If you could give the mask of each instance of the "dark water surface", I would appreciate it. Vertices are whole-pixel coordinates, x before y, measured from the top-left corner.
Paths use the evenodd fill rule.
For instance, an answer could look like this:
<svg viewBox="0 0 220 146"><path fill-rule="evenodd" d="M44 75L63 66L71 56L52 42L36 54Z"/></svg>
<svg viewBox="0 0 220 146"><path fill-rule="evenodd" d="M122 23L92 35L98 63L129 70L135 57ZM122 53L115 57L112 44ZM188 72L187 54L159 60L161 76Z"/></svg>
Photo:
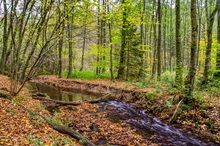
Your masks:
<svg viewBox="0 0 220 146"><path fill-rule="evenodd" d="M40 92L45 93L50 96L51 99L63 101L76 101L91 100L99 98L93 95L83 94L82 94L79 90L77 94L76 90L75 92L71 92L63 91L61 89L54 87L50 85L38 83L31 82L27 82L25 86L31 91L34 92Z"/></svg>
<svg viewBox="0 0 220 146"><path fill-rule="evenodd" d="M138 109L126 103L119 101L109 101L104 103L100 103L101 112L105 111L109 113L108 118L113 122L118 122L122 121L127 123L137 130L137 133L142 135L143 137L156 143L159 143L164 146L216 146L220 145L220 144L208 142L204 139L202 139L196 135L189 134L185 131L179 130L162 122L156 118L150 116L143 111L145 110ZM29 90L34 91L45 93L49 95L51 99L66 101L75 101L90 100L98 98L98 97L90 95L82 94L83 93L67 92L61 91L61 90L52 86L45 84L33 83L29 82L25 85ZM112 110L112 106L114 109L116 110Z"/></svg>

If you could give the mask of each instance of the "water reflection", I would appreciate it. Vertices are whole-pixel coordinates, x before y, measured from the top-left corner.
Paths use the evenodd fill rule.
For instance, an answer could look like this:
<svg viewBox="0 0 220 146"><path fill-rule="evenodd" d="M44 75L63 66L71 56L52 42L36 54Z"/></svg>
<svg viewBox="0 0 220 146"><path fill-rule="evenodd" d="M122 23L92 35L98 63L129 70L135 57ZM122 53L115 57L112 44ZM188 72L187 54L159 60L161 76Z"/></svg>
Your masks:
<svg viewBox="0 0 220 146"><path fill-rule="evenodd" d="M92 95L85 94L73 92L62 91L61 89L45 84L31 82L27 82L25 86L31 91L34 92L40 92L45 93L50 96L51 99L63 101L78 101L89 100L93 100L97 98L96 96Z"/></svg>

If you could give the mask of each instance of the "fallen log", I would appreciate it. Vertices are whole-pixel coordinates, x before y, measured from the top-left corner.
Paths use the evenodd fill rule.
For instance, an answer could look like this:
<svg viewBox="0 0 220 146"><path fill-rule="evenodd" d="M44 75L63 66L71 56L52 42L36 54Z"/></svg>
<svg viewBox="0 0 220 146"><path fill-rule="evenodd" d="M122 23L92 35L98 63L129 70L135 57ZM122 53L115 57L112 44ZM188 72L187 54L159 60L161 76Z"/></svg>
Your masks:
<svg viewBox="0 0 220 146"><path fill-rule="evenodd" d="M47 102L52 102L56 104L63 105L72 105L74 106L79 105L85 103L92 103L105 102L111 99L111 94L106 94L108 95L105 95L97 99L89 101L90 100L85 100L81 102L70 102L55 100L49 98L41 97L34 95L31 97L34 99Z"/></svg>
<svg viewBox="0 0 220 146"><path fill-rule="evenodd" d="M46 123L55 130L61 133L66 134L76 139L81 142L82 142L83 145L88 146L96 146L95 144L91 142L86 138L76 131L75 131L68 127L61 125L60 125L53 123L49 120L40 114L37 113L30 110L25 107L20 103L18 101L14 101L10 95L0 92L0 98L4 98L9 100L15 103L26 111L30 114L36 116L38 116L45 120Z"/></svg>
<svg viewBox="0 0 220 146"><path fill-rule="evenodd" d="M0 92L0 97L7 99L11 101L12 99L13 98L9 95L2 92Z"/></svg>

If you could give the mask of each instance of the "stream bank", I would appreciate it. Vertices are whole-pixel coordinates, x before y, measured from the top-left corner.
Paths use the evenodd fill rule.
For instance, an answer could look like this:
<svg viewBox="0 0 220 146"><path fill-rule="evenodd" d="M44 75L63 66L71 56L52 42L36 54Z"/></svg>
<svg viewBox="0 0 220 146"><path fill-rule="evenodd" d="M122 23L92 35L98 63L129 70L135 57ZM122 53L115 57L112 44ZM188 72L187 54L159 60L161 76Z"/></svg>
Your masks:
<svg viewBox="0 0 220 146"><path fill-rule="evenodd" d="M45 84L50 85L57 88L61 91L74 91L92 94L98 96L111 92L112 93L112 97L116 100L122 100L131 103L136 107L134 108L146 108L146 101L145 95L147 94L145 91L141 90L136 90L129 89L129 90L121 88L115 88L111 86L101 85L103 84L86 83L69 79L58 79L53 76L41 76L31 81ZM74 127L78 129L82 128L80 132L86 132L91 131L91 124L97 131L97 122L93 123L87 123L86 125L86 121L94 121L97 117L94 119L94 114L96 115L100 115L100 113L94 112L90 112L91 108L87 109L84 111L77 109L70 107L66 106L68 107L61 107L61 110L65 111L65 115L64 112L59 113L58 119L63 119L64 121L65 122L70 124L70 126ZM72 113L72 112L76 110L77 112L74 117L81 117L79 120L78 125L71 125L71 123L70 119L66 119L63 117L70 117L75 114ZM214 140L209 137L210 135L204 134L206 135L202 135L202 137L207 136L209 136L205 138L207 143L208 142L210 146L212 142L209 143L208 141L212 141ZM99 137L99 143L101 142L102 143L109 142L109 139L103 138L104 137ZM155 114L155 109L145 109L145 112L152 114ZM87 135L94 135L90 138L92 139L92 137L97 140L97 137L101 135L99 134L91 134L91 133ZM185 127L183 128L182 128L180 124L176 123L177 127L188 130L187 126L183 125ZM78 110L83 115L88 115L88 119L83 116L78 115ZM119 137L118 135L119 138L117 143L120 145L119 141L126 138ZM98 127L101 125L107 125L112 126L112 124L101 123ZM190 128L190 132L189 135L191 135L190 133L194 133L194 129ZM140 134L142 138L141 139L135 141L141 141L143 142L143 135ZM100 108L96 107L92 108L97 110ZM84 108L85 105L80 108L85 109ZM105 113L105 114L109 115L109 112ZM120 119L116 119L116 121L120 121ZM138 144L132 143L136 145L140 145L140 143ZM152 141L153 140L148 138L148 140ZM107 137L111 137L112 136L107 135ZM69 116L68 115L67 113L71 113ZM136 131L135 133L138 131L133 129L132 130ZM112 144L115 144L113 140ZM155 143L159 143L157 140ZM162 118L162 120L167 121ZM123 144L123 141L120 142ZM90 106L92 105L88 105L86 106ZM157 116L160 114L156 114ZM106 130L104 130L105 134ZM134 135L136 134L132 134L130 135ZM108 128L107 131L109 131ZM91 116L92 113L92 118ZM99 128L98 131L100 130Z"/></svg>

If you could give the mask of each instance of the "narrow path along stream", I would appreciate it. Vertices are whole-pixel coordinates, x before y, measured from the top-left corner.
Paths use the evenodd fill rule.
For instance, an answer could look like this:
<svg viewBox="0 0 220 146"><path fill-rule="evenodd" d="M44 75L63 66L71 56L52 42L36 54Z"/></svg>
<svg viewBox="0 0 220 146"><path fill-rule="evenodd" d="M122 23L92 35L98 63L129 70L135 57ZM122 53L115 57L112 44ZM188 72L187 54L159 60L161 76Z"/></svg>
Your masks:
<svg viewBox="0 0 220 146"><path fill-rule="evenodd" d="M132 128L136 129L136 133L149 140L155 143L160 143L161 145L168 146L202 146L219 145L210 142L206 142L201 138L197 135L177 129L164 123L158 119L154 117L149 116L144 110L136 108L127 103L120 101L110 101L106 102L99 103L100 108L100 112L105 112L109 113L107 117L114 123L121 122L129 123ZM70 101L91 100L97 98L97 97L90 95L86 95L78 93L70 92L65 92L61 91L57 88L44 84L33 83L29 83L25 86L30 90L37 90L38 92L42 92L47 94L53 99L57 100Z"/></svg>

